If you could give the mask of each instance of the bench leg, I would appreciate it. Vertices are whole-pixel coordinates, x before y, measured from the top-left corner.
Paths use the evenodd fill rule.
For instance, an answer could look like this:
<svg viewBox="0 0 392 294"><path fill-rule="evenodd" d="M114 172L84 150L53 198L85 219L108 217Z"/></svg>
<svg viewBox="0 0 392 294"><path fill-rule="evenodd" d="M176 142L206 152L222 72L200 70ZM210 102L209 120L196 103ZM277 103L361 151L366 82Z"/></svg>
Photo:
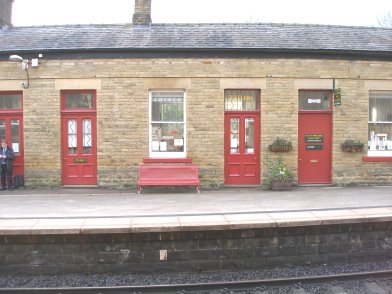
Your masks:
<svg viewBox="0 0 392 294"><path fill-rule="evenodd" d="M197 193L200 194L200 186L195 187L197 188Z"/></svg>
<svg viewBox="0 0 392 294"><path fill-rule="evenodd" d="M138 194L142 193L141 192L141 186L138 185Z"/></svg>

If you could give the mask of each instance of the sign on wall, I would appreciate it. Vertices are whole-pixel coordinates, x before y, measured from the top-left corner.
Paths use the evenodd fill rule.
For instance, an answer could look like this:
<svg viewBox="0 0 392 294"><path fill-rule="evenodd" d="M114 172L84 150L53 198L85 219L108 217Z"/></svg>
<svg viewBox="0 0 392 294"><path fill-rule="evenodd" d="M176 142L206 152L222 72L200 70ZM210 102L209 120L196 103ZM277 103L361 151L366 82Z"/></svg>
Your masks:
<svg viewBox="0 0 392 294"><path fill-rule="evenodd" d="M306 134L305 133L304 138L305 143L323 143L324 137L324 135L320 134Z"/></svg>
<svg viewBox="0 0 392 294"><path fill-rule="evenodd" d="M335 89L334 92L334 106L341 106L341 89L339 88L337 89Z"/></svg>
<svg viewBox="0 0 392 294"><path fill-rule="evenodd" d="M306 145L306 150L321 150L323 149L323 145L319 144L315 145Z"/></svg>

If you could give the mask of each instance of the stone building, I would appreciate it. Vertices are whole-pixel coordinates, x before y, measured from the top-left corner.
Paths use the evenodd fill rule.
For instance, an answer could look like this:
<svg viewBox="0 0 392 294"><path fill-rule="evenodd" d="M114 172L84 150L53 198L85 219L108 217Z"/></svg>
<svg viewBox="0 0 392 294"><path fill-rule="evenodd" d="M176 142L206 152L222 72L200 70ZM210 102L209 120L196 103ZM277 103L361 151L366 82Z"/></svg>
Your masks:
<svg viewBox="0 0 392 294"><path fill-rule="evenodd" d="M133 23L109 25L77 25L13 27L11 23L11 0L0 0L0 138L10 141L16 153L15 174L23 175L27 186L97 185L102 186L136 186L139 165L148 162L192 163L199 166L201 184L205 187L228 185L261 185L264 168L263 160L266 156L281 157L295 173L295 182L300 185L313 184L349 185L354 184L388 184L392 177L392 29L317 25L251 23L241 24L156 24L151 21L151 0L136 0ZM270 152L268 146L279 137L292 143L292 150L280 153ZM361 141L365 147L357 152L342 151L341 144L347 140Z"/></svg>

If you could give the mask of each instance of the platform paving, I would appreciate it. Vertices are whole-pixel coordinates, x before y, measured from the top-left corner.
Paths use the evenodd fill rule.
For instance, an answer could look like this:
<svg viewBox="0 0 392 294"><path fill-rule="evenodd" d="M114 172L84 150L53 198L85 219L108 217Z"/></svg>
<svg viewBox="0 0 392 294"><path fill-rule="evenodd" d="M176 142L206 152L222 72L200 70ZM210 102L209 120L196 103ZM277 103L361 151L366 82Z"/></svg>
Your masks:
<svg viewBox="0 0 392 294"><path fill-rule="evenodd" d="M0 235L19 234L50 234L101 233L148 232L192 230L214 230L311 225L346 223L356 223L364 221L392 221L392 186L359 186L357 187L296 187L291 191L278 192L263 190L259 188L225 188L214 190L205 190L198 194L192 188L181 192L153 189L146 189L139 195L135 189L123 190L92 188L21 189L0 192Z"/></svg>

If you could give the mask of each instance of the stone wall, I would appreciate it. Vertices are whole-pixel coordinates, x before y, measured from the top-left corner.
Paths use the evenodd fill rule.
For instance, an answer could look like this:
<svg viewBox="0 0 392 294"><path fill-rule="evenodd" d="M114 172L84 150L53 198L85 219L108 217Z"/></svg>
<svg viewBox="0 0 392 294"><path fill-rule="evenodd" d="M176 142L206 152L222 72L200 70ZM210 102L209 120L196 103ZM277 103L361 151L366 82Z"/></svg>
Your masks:
<svg viewBox="0 0 392 294"><path fill-rule="evenodd" d="M61 186L60 90L92 89L97 91L98 186L135 186L138 166L148 154L148 93L150 89L185 89L187 93L186 99L187 131L187 156L192 157L194 163L200 166L201 183L203 187L223 185L224 169L224 89L249 88L261 90L261 159L268 153L267 147L277 136L287 138L293 142L293 151L282 155L292 170L297 171L298 135L298 89L323 89L332 90L333 78L342 92L342 106L333 107L332 183L336 185L391 183L392 171L389 163L362 162L365 152L354 154L343 153L339 146L345 139L352 138L367 142L369 90L392 90L392 61L296 58L141 58L117 59L78 59L66 60L48 59L44 57L38 67L29 69L30 87L24 91L19 83L26 78L18 63L0 61L0 91L23 90L23 107L25 162L25 184L29 186L46 185ZM39 149L41 157L35 156Z"/></svg>
<svg viewBox="0 0 392 294"><path fill-rule="evenodd" d="M217 231L186 231L155 233L110 234L40 235L24 235L0 236L0 272L6 274L22 273L33 274L85 273L119 272L140 273L221 271L242 270L253 270L290 265L305 265L384 261L392 258L392 222L377 222L373 223L341 224L301 227L245 229ZM166 250L168 260L160 260L160 250Z"/></svg>

